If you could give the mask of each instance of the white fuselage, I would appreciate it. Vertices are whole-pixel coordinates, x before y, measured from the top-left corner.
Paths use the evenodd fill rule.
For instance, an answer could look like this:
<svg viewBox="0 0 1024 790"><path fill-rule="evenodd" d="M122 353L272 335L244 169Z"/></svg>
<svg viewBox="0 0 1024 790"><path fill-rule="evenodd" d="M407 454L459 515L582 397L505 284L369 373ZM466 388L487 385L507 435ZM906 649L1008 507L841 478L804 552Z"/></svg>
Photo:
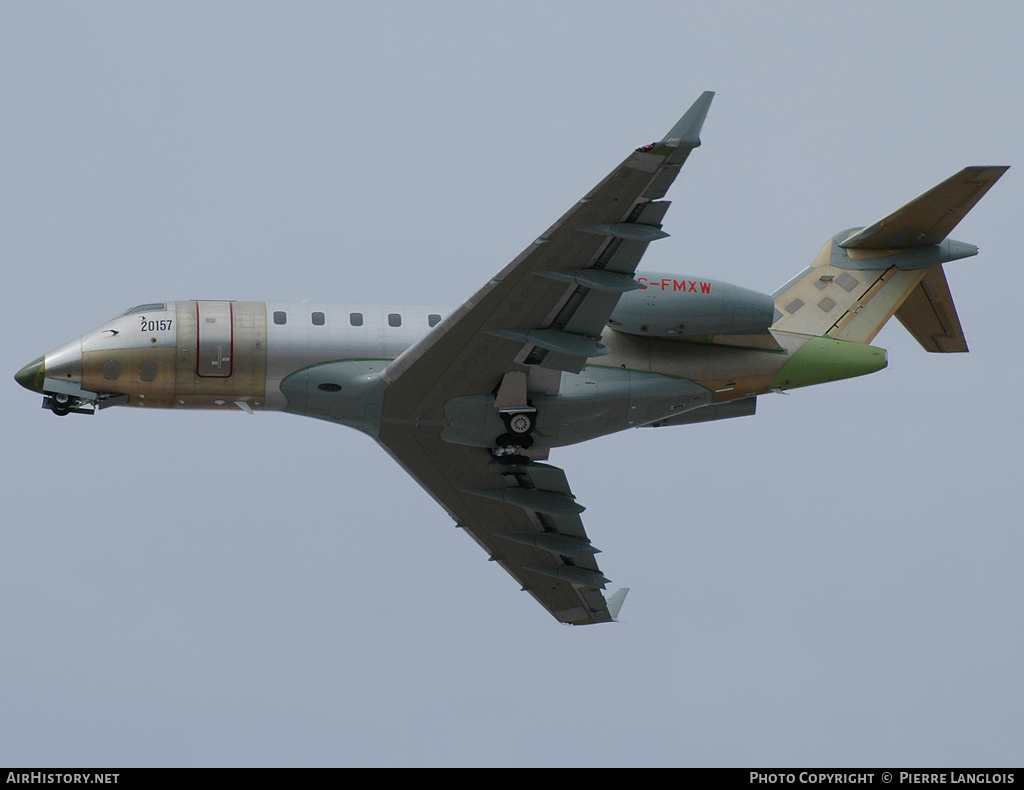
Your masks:
<svg viewBox="0 0 1024 790"><path fill-rule="evenodd" d="M308 303L187 301L148 304L135 308L43 357L44 392L65 393L81 401L102 402L106 396L117 394L121 405L181 408L242 408L246 410L281 410L288 404L280 386L285 377L305 367L338 360L391 360L424 336L452 310L446 307Z"/></svg>
<svg viewBox="0 0 1024 790"><path fill-rule="evenodd" d="M325 362L346 359L369 360L391 360L427 334L431 329L452 311L451 307L417 306L266 302L267 324L266 328L267 366L265 396L265 409L283 409L286 402L279 386L285 377L302 368Z"/></svg>

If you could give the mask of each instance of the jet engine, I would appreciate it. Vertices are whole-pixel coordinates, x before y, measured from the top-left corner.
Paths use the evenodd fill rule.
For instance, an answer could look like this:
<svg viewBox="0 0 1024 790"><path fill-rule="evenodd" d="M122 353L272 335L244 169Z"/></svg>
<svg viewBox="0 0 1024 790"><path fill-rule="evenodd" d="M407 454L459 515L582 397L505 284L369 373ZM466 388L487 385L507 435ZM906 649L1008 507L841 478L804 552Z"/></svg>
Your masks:
<svg viewBox="0 0 1024 790"><path fill-rule="evenodd" d="M622 295L608 322L615 330L634 335L664 338L699 338L718 335L747 335L765 333L773 322L775 310L773 297L727 283L707 278L647 272L638 274L636 280L643 287Z"/></svg>

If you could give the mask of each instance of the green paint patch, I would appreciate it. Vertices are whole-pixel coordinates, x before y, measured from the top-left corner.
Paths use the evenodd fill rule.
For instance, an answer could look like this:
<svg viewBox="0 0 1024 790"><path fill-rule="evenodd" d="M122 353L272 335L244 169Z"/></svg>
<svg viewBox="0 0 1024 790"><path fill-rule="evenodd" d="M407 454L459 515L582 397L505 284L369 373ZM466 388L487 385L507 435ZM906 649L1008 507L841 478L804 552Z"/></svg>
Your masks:
<svg viewBox="0 0 1024 790"><path fill-rule="evenodd" d="M885 368L887 364L887 355L884 349L868 345L836 340L826 337L817 337L805 342L782 366L770 385L771 389L790 389L869 374Z"/></svg>
<svg viewBox="0 0 1024 790"><path fill-rule="evenodd" d="M22 386L32 391L42 393L44 385L45 371L44 364L45 358L42 356L22 368L15 376L16 381Z"/></svg>

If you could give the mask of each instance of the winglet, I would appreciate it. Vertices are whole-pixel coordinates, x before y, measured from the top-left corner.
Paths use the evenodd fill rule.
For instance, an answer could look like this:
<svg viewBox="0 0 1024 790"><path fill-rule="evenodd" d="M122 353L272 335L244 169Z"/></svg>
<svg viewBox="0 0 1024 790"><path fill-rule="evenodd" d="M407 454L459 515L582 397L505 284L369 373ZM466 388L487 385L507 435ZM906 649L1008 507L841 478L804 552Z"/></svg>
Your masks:
<svg viewBox="0 0 1024 790"><path fill-rule="evenodd" d="M613 621L617 621L619 613L630 588L620 588L607 598L607 604L610 615Z"/></svg>
<svg viewBox="0 0 1024 790"><path fill-rule="evenodd" d="M699 136L712 100L715 94L713 91L705 91L694 103L666 135L661 142L669 144L683 145L692 148L699 147L701 143Z"/></svg>

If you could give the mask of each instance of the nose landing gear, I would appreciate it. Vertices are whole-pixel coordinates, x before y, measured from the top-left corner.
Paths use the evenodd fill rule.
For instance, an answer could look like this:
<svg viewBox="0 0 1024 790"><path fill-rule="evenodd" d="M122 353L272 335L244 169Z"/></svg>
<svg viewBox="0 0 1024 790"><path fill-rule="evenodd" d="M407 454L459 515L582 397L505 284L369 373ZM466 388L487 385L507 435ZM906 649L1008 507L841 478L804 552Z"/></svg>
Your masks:
<svg viewBox="0 0 1024 790"><path fill-rule="evenodd" d="M49 402L43 404L49 406L53 413L59 416L65 416L77 407L79 403L77 399L70 395L65 393L54 393L45 397Z"/></svg>
<svg viewBox="0 0 1024 790"><path fill-rule="evenodd" d="M118 396L118 400L102 395L98 395L96 400L83 398L67 393L48 392L43 397L42 408L51 410L57 416L65 416L71 413L82 414L94 414L97 408L102 408L106 405L115 405L126 400L128 396Z"/></svg>
<svg viewBox="0 0 1024 790"><path fill-rule="evenodd" d="M83 414L94 414L98 411L109 407L128 403L129 395L120 393L95 393L82 391L85 397L59 392L45 392L41 406L59 416L65 416L70 413Z"/></svg>

